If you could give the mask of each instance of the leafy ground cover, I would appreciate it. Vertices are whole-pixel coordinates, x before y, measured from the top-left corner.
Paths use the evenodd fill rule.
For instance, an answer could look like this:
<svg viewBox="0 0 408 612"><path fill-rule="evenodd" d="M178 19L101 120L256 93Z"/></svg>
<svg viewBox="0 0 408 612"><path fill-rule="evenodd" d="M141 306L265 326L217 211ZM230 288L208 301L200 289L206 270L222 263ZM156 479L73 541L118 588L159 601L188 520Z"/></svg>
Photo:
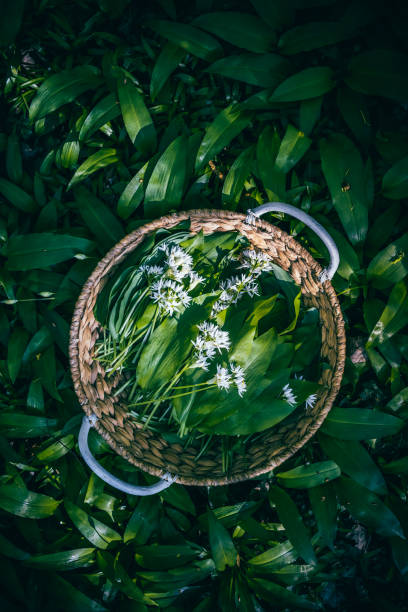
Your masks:
<svg viewBox="0 0 408 612"><path fill-rule="evenodd" d="M309 609L344 610L404 610L408 569L407 452L408 348L407 248L408 144L407 10L396 3L336 3L329 0L152 2L143 7L125 0L81 0L74 4L53 0L14 1L3 8L0 35L4 81L1 108L0 160L1 320L0 452L2 463L0 497L2 606L4 610L137 611L162 607L172 611ZM76 296L95 264L118 239L140 225L169 211L203 207L243 211L272 199L293 203L319 220L337 240L342 260L334 281L347 324L348 358L342 389L335 406L316 438L273 474L234 486L204 489L173 485L155 497L139 499L118 493L90 474L77 453L77 435L82 414L72 389L67 356L68 331ZM149 479L118 457L95 434L90 445L104 466L132 482L147 483ZM322 264L328 260L322 242L300 223L275 214L269 218L291 232Z"/></svg>

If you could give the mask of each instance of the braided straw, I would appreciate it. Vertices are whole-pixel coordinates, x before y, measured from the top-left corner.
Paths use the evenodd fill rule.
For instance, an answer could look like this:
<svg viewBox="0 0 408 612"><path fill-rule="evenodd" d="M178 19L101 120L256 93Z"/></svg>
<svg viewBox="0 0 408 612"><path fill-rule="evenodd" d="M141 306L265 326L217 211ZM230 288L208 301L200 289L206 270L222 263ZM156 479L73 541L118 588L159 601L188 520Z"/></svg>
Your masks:
<svg viewBox="0 0 408 612"><path fill-rule="evenodd" d="M318 430L331 408L341 385L345 359L345 339L344 324L338 300L330 281L318 282L322 268L296 240L280 229L260 219L255 226L245 223L245 216L236 212L201 209L183 212L166 216L140 227L117 243L98 264L84 286L77 302L71 323L69 353L74 389L87 416L96 415L95 428L114 450L133 465L155 476L162 477L167 472L177 476L177 482L187 485L223 485L253 478L274 469L301 448ZM258 249L268 254L274 262L288 272L300 287L305 305L319 310L322 335L321 358L328 366L322 370L320 381L325 387L314 407L294 422L278 425L261 433L253 444L246 448L246 452L234 455L234 463L228 475L223 472L221 447L213 447L196 459L197 449L168 442L161 436L141 426L130 419L124 398L113 394L112 389L120 384L120 377L113 382L105 378L102 366L92 355L99 332L99 324L92 313L98 295L112 271L152 232L160 228L171 228L188 218L191 222L191 233L202 231L206 234L234 231L240 232Z"/></svg>

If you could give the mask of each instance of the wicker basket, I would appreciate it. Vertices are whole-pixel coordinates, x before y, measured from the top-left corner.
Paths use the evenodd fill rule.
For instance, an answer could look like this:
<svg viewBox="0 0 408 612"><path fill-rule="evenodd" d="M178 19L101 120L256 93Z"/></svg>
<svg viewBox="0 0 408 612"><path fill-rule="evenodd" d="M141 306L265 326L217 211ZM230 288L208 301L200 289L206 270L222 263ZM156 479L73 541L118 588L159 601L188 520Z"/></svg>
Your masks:
<svg viewBox="0 0 408 612"><path fill-rule="evenodd" d="M258 218L250 217L234 212L214 210L194 210L166 216L140 227L117 243L99 263L85 284L75 307L70 334L70 362L75 391L88 418L88 429L91 424L116 452L137 468L164 479L164 483L174 481L187 485L222 485L246 480L270 471L289 458L307 442L319 428L330 410L340 387L345 362L345 341L344 324L338 300L331 284L321 267L295 239L280 229ZM191 219L191 233L203 230L205 234L234 231L240 232L258 249L267 253L273 261L289 273L300 287L305 305L315 307L319 310L322 334L321 357L329 366L322 373L320 382L326 386L311 412L300 415L296 423L277 425L261 434L245 454L237 455L228 476L222 471L221 452L214 448L197 459L195 449L171 443L148 429L142 429L128 418L128 409L124 400L113 396L111 384L118 385L106 379L100 363L92 357L99 331L99 325L94 316L93 309L98 295L108 278L119 264L133 251L148 234L159 228L170 228L187 219ZM257 216L269 210L284 210L308 223L323 239L328 233L307 215L289 205L267 204L252 212Z"/></svg>

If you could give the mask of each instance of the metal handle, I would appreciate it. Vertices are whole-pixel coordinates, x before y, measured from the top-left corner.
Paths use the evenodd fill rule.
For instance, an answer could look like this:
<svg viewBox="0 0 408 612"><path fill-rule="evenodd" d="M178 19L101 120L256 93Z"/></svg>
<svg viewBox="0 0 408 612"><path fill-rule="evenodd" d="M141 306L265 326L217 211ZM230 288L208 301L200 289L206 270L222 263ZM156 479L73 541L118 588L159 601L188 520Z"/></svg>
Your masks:
<svg viewBox="0 0 408 612"><path fill-rule="evenodd" d="M96 415L92 415L89 419L87 416L83 417L78 439L79 447L80 452L84 460L93 472L104 481L115 488L131 495L145 496L152 495L161 491L170 486L176 478L169 474L168 478L160 480L156 483L150 486L139 486L128 483L116 477L102 467L91 453L88 444L88 436L90 428L93 426L97 419Z"/></svg>
<svg viewBox="0 0 408 612"><path fill-rule="evenodd" d="M328 267L324 269L320 276L320 282L332 279L338 267L340 260L339 252L333 239L324 227L303 211L292 205L278 202L270 202L261 205L253 210L247 210L247 222L250 223L254 221L254 217L258 218L265 213L270 212L282 212L290 215L300 220L313 230L321 239L327 248L330 256L330 263Z"/></svg>

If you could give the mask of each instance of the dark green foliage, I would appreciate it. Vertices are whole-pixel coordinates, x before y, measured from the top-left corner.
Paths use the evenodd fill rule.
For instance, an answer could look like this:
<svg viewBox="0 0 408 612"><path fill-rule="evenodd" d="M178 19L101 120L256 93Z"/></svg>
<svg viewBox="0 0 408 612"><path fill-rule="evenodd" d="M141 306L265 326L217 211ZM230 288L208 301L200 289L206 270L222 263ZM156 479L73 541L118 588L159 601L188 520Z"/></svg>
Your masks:
<svg viewBox="0 0 408 612"><path fill-rule="evenodd" d="M83 0L73 3L56 0L15 0L3 3L0 30L2 85L0 143L0 344L0 454L2 465L0 492L1 609L15 611L143 611L166 608L171 612L302 610L405 610L408 571L407 448L408 388L408 345L407 248L408 145L407 8L401 3L308 0L156 1L143 4L126 0ZM101 257L128 232L163 213L192 208L220 208L241 211L278 198L307 211L331 231L340 248L341 265L332 282L343 306L348 340L348 357L341 392L319 435L273 473L250 482L219 488L185 488L175 484L154 498L141 500L116 492L91 474L79 457L76 440L82 414L71 385L67 353L69 324L78 292ZM114 454L103 439L91 434L90 448L107 469L134 483L149 484L154 481ZM325 266L328 257L321 242L300 223L277 214L268 218L294 235ZM309 351L298 355L307 365Z"/></svg>

